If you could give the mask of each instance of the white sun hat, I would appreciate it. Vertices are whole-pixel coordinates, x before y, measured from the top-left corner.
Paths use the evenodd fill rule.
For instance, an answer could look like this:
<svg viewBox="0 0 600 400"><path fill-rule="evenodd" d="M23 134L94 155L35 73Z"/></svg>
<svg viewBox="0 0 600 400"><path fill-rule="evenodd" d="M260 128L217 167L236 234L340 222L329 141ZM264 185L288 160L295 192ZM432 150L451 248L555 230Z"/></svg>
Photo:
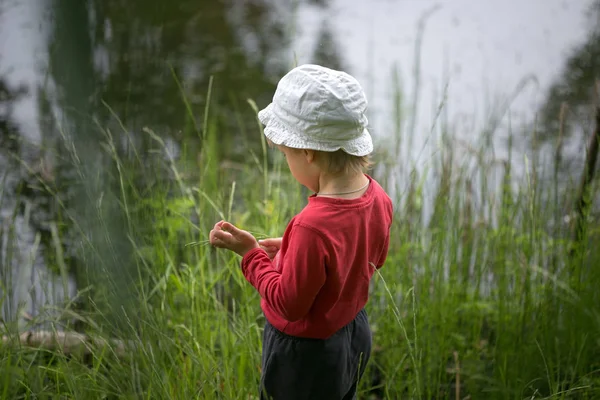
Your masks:
<svg viewBox="0 0 600 400"><path fill-rule="evenodd" d="M368 104L365 94L358 81L347 73L312 64L305 64L291 70L278 83L272 102L257 114L260 122L265 125L264 134L273 144L300 149L308 149L331 152L341 149L350 155L363 156L370 154L373 150L371 135L367 129L368 120L365 114Z"/></svg>

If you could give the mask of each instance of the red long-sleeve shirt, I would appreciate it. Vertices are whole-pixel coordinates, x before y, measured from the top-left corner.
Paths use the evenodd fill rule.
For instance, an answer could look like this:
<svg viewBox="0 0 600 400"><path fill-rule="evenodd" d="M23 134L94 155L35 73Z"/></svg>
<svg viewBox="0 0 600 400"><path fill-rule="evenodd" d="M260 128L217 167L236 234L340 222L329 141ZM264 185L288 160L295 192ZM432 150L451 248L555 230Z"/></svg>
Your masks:
<svg viewBox="0 0 600 400"><path fill-rule="evenodd" d="M371 182L365 194L357 199L345 199L310 196L307 206L289 222L283 237L281 249L272 262L264 250L255 248L243 257L241 267L246 278L261 295L261 307L268 321L277 329L289 335L313 338L327 338L354 319L356 315L365 305L368 299L369 282L375 270L371 263L378 268L382 266L387 256L393 207L389 197L375 180L368 176Z"/></svg>

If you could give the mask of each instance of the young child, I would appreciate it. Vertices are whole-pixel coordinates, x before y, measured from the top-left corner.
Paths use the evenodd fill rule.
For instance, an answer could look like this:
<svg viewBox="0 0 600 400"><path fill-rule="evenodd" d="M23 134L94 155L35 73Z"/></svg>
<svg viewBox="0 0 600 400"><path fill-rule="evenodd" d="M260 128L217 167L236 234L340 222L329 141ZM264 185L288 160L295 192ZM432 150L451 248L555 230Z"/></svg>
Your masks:
<svg viewBox="0 0 600 400"><path fill-rule="evenodd" d="M218 222L210 233L210 241L213 246L231 250L242 256L241 267L246 278L261 295L261 307L266 318L263 336L262 371L260 386L261 399L289 400L300 399L323 399L332 400L355 399L357 386L370 356L372 341L371 332L364 307L368 299L369 282L375 270L383 265L387 256L393 207L390 199L379 184L364 171L369 164L367 156L374 150L365 115L367 100L358 82L348 74L311 64L294 68L279 81L271 104L259 112L258 118L265 126L264 133L270 144L275 146L285 155L290 171L296 180L313 192L305 208L290 221L282 238L269 239L258 242L251 234L223 221Z"/></svg>

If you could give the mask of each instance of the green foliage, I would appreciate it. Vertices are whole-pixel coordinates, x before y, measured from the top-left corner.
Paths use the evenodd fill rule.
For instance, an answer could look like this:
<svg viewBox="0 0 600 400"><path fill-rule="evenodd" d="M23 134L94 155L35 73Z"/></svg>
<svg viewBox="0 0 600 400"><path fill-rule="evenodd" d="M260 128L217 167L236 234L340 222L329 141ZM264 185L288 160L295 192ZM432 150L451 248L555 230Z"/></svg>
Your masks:
<svg viewBox="0 0 600 400"><path fill-rule="evenodd" d="M489 183L475 188L466 170L458 168L440 175L432 194L424 190L420 175L414 171L409 191L399 197L389 257L385 267L374 277L368 311L373 328L375 351L360 387L362 399L374 394L384 398L466 398L596 398L600 379L600 308L599 283L600 248L591 244L575 259L568 254L569 237L558 236L548 228L556 213L533 190L544 191L543 185L524 182L513 190L506 186L497 196ZM112 154L124 186L119 201L125 208L138 274L130 296L135 312L126 315L126 328L114 329L114 323L100 296L115 296L116 285L94 293L90 303L99 307L72 314L86 333L116 335L134 343L125 356L117 356L109 350L92 347L92 355L87 357L14 346L2 346L0 368L4 383L3 398L202 398L245 399L255 394L260 373L260 342L263 319L259 306L259 297L240 272L238 256L214 249L207 244L209 228L222 216L261 237L280 235L290 217L301 209L307 198L285 170L282 159L268 149L264 155L271 161L265 164L260 160L232 170L212 157L216 151L210 121L198 167L172 161L147 167ZM433 204L434 217L424 226L419 204ZM593 244L600 238L597 226L590 223L586 240ZM477 167L484 178L490 174L491 167L480 157ZM157 180L141 183L133 179L144 171ZM157 152L165 151L159 139L155 140ZM449 147L440 153L441 159L447 159ZM82 288L81 296L90 295Z"/></svg>

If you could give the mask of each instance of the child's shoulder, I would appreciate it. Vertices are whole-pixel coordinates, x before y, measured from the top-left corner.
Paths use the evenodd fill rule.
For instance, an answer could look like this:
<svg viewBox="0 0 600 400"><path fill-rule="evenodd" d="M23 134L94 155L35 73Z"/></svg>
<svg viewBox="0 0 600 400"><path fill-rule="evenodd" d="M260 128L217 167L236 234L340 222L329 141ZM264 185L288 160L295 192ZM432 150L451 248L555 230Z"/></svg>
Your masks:
<svg viewBox="0 0 600 400"><path fill-rule="evenodd" d="M374 197L378 198L381 202L383 202L390 211L393 211L393 202L390 196L379 182L373 178L370 178L375 190L374 191Z"/></svg>
<svg viewBox="0 0 600 400"><path fill-rule="evenodd" d="M337 219L336 212L329 207L318 204L309 203L297 214L291 219L288 225L289 230L299 229L303 231L309 230L322 236L325 235L325 237L332 219Z"/></svg>
<svg viewBox="0 0 600 400"><path fill-rule="evenodd" d="M291 221L291 225L300 225L308 227L315 228L319 227L323 221L323 217L322 212L318 208L311 204L309 204L304 208L297 214L294 217Z"/></svg>

